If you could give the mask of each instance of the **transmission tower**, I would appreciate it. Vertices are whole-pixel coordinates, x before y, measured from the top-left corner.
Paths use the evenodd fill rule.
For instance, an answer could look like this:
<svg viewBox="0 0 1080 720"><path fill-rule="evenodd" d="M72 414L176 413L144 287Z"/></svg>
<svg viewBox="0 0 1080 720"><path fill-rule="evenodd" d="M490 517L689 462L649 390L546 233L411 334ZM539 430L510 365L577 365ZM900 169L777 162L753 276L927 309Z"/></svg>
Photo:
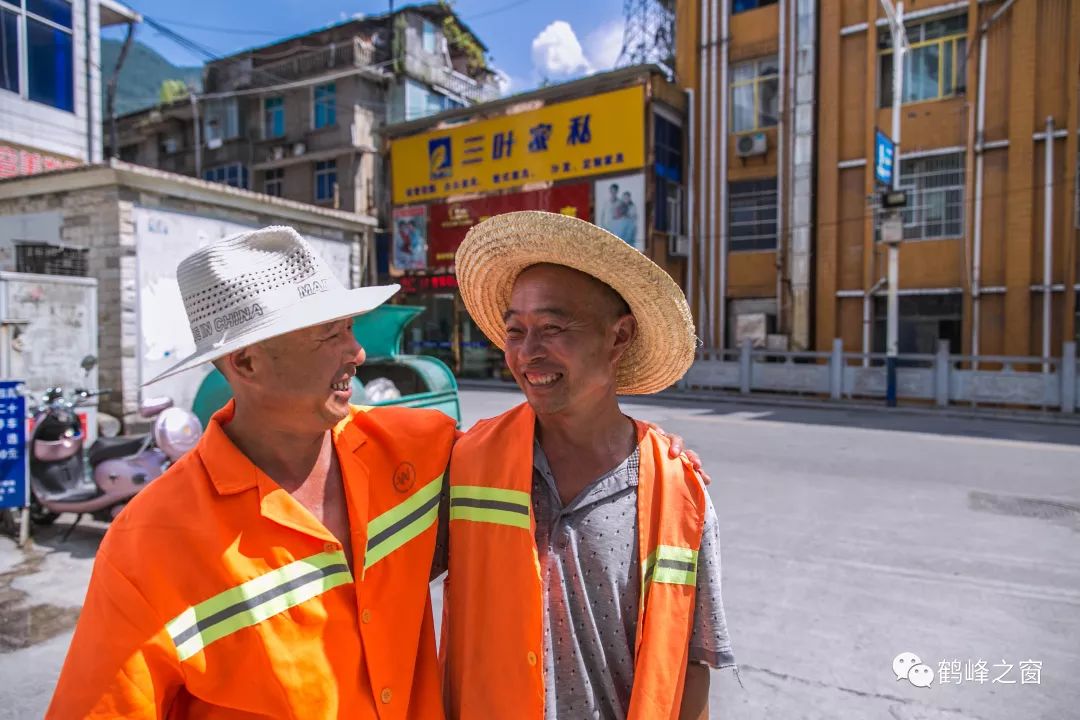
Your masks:
<svg viewBox="0 0 1080 720"><path fill-rule="evenodd" d="M622 66L647 63L659 63L670 69L674 65L674 0L624 0L624 30L622 46L617 65Z"/></svg>

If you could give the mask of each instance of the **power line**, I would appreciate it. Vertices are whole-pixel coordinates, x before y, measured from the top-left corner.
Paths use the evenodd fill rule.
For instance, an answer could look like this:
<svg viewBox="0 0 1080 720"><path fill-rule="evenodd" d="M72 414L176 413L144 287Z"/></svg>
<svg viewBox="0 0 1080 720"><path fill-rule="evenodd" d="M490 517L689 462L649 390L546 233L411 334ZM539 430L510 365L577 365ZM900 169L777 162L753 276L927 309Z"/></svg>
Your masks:
<svg viewBox="0 0 1080 720"><path fill-rule="evenodd" d="M158 18L158 22L166 22L172 25L182 27L210 32L214 32L226 34L237 34L256 35L276 37L281 36L282 33L278 31L262 30L258 30L247 28L232 28L197 24L173 19L163 18Z"/></svg>

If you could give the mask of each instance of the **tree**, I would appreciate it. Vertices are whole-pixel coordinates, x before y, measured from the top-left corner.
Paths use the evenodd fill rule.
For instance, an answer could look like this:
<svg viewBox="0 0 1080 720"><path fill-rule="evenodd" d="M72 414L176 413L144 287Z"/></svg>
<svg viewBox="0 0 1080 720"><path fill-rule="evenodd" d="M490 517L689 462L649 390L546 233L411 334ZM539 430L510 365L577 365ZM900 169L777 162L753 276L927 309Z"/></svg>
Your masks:
<svg viewBox="0 0 1080 720"><path fill-rule="evenodd" d="M173 79L169 79L162 82L159 91L159 100L161 104L170 104L182 98L186 97L189 93L189 89L187 85L183 80Z"/></svg>

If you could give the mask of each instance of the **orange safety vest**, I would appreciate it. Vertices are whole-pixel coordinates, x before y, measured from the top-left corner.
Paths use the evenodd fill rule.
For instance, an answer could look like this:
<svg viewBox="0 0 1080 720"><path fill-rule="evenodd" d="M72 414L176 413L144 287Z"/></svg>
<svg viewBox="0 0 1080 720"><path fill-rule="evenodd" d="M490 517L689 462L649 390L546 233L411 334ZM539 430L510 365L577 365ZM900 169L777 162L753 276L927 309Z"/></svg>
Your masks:
<svg viewBox="0 0 1080 720"><path fill-rule="evenodd" d="M243 455L223 431L235 408L232 402L212 418L197 448L139 494L111 526L98 552L87 597L47 718L360 718L374 720L441 719L443 708L429 587L443 480L456 432L452 419L436 411L395 408L356 409L332 433L345 487L354 564L351 572L341 545L312 514Z"/></svg>
<svg viewBox="0 0 1080 720"><path fill-rule="evenodd" d="M543 648L544 609L531 500L535 414L526 403L496 418L479 423L457 443L451 460L450 563L446 595L445 670L448 716L453 720L520 718L543 720L545 701L542 654ZM702 483L686 460L668 458L668 441L643 423L636 423L640 458L637 510L639 556L642 560L642 583L635 649L635 672L628 717L633 720L679 717L694 609L697 557L703 530L706 502Z"/></svg>

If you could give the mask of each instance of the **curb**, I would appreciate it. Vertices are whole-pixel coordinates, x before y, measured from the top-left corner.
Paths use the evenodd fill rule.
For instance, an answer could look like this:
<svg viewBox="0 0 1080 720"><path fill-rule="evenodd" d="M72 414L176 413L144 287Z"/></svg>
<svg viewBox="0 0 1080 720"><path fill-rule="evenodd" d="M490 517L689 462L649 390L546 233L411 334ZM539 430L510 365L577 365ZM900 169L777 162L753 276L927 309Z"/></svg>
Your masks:
<svg viewBox="0 0 1080 720"><path fill-rule="evenodd" d="M729 392L712 392L670 389L641 399L659 401L669 400L685 402L733 405L754 405L780 407L793 407L832 411L860 411L912 416L939 417L1048 425L1080 428L1080 415L1052 414L1035 410L966 409L961 407L936 408L903 406L894 408L884 407L882 403L871 401L833 400L810 399L796 396L770 395L745 395ZM510 392L520 392L516 384L499 380L457 379L459 389L476 389Z"/></svg>

